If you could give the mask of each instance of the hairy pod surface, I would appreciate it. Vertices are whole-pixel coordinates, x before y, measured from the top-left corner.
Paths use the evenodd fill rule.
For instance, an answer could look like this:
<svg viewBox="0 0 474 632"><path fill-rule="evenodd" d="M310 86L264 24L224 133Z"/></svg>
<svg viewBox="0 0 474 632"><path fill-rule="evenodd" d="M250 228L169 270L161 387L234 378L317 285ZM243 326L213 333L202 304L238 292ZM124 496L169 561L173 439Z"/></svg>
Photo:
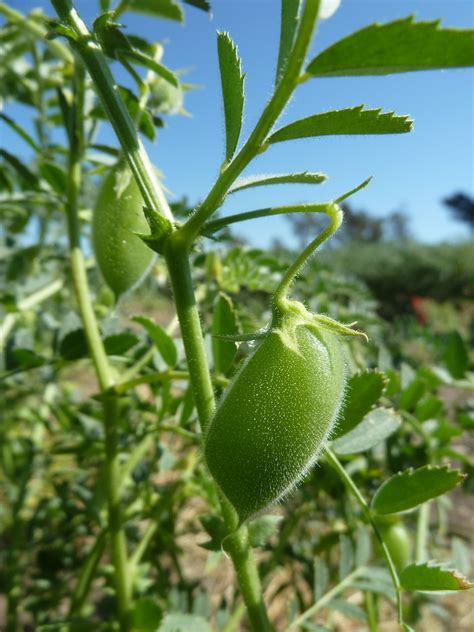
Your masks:
<svg viewBox="0 0 474 632"><path fill-rule="evenodd" d="M276 329L272 329L238 371L220 401L205 437L204 452L208 467L222 491L237 511L241 523L281 498L293 488L316 460L335 423L343 397L345 382L345 362L342 346L337 334L291 316Z"/></svg>
<svg viewBox="0 0 474 632"><path fill-rule="evenodd" d="M135 233L149 233L149 227L142 210L144 202L135 180L126 166L119 162L107 175L103 181L99 191L94 211L92 226L92 240L97 263L105 281L117 297L137 286L145 277L156 256Z"/></svg>

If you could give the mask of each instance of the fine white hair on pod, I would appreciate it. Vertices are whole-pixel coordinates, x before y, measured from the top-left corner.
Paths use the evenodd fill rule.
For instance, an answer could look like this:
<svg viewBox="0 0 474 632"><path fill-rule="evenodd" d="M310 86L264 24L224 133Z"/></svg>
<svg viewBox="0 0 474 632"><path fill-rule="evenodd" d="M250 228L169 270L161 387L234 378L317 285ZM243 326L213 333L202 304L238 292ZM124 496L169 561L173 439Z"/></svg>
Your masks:
<svg viewBox="0 0 474 632"><path fill-rule="evenodd" d="M341 0L321 0L319 12L319 19L327 19L331 17L337 10L340 4Z"/></svg>

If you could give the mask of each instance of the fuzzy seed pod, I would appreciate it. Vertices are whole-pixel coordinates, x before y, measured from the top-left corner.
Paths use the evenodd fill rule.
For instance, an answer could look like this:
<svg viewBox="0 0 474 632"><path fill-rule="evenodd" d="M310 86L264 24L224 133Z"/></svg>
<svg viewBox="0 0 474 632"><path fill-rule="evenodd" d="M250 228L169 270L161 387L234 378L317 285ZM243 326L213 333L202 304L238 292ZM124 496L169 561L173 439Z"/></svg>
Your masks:
<svg viewBox="0 0 474 632"><path fill-rule="evenodd" d="M156 256L135 233L149 233L149 227L143 213L143 200L137 185L127 166L119 162L106 176L100 188L95 207L92 225L92 240L97 263L104 279L117 297L139 285L151 268Z"/></svg>
<svg viewBox="0 0 474 632"><path fill-rule="evenodd" d="M266 336L239 370L223 395L205 437L205 458L210 471L224 494L236 509L241 523L280 499L293 488L315 462L335 423L343 397L346 378L344 354L338 334L317 323L306 311L307 317L288 313Z"/></svg>

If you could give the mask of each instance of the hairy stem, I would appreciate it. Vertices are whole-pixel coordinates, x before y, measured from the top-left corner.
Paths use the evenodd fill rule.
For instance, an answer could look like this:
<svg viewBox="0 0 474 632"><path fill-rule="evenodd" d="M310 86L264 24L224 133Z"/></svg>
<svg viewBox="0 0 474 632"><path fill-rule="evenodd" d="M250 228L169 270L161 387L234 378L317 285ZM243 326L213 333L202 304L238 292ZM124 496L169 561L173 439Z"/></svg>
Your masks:
<svg viewBox="0 0 474 632"><path fill-rule="evenodd" d="M148 156L138 135L134 124L118 91L118 87L112 75L105 57L99 45L95 42L86 26L69 0L51 0L54 7L59 17L71 27L75 34L75 39L71 41L71 45L78 52L92 79L102 104L121 144L125 155L147 207L162 215L172 222L173 218L167 201L155 174Z"/></svg>
<svg viewBox="0 0 474 632"><path fill-rule="evenodd" d="M287 295L291 285L295 277L301 270L316 249L337 231L342 222L343 216L342 210L336 204L329 204L324 212L328 215L330 221L327 227L301 252L287 271L276 289L273 298L274 309L278 310L282 310L287 299Z"/></svg>
<svg viewBox="0 0 474 632"><path fill-rule="evenodd" d="M194 293L189 257L186 246L178 239L171 237L168 241L165 256L169 272L187 360L189 372L201 428L205 432L211 420L215 407L215 397L206 357L200 320ZM247 608L249 618L253 629L259 632L265 632L271 629L263 600L262 589L257 567L248 538L248 529L244 526L237 530L238 520L236 513L227 500L221 498L222 511L229 535L227 547L235 569L239 586Z"/></svg>

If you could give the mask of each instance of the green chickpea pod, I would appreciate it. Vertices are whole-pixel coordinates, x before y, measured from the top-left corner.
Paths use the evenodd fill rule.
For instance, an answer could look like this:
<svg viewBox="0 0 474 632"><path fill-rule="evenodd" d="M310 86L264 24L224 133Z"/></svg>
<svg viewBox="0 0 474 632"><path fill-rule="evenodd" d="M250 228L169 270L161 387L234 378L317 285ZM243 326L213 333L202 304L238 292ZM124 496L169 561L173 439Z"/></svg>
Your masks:
<svg viewBox="0 0 474 632"><path fill-rule="evenodd" d="M325 316L310 314L301 303L285 298L291 282L315 248L338 228L342 220L342 212L336 204L331 204L327 211L331 221L327 229L307 247L289 270L275 293L272 325L254 351L239 369L218 404L217 409L205 435L204 452L207 465L221 490L234 507L242 523L284 497L301 479L315 462L334 428L343 399L346 381L346 368L341 335L361 335L352 329Z"/></svg>

